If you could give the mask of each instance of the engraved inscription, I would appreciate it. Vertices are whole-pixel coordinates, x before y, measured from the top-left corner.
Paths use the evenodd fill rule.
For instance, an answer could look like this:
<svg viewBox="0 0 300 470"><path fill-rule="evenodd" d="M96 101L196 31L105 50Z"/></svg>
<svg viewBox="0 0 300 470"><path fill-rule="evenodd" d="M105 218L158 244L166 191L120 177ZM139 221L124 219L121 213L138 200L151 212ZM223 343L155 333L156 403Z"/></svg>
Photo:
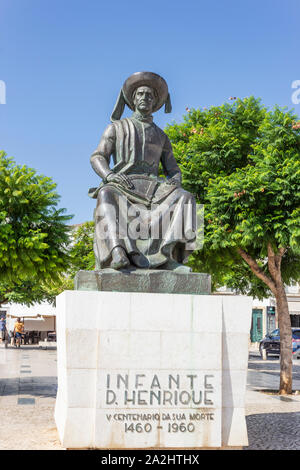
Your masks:
<svg viewBox="0 0 300 470"><path fill-rule="evenodd" d="M214 401L213 397L214 391L213 381L215 375L207 374L200 376L196 374L187 374L183 376L179 374L168 374L167 377L160 377L159 374L154 374L150 379L144 374L136 374L132 377L127 374L107 374L106 381L106 396L105 401L106 405L115 405L120 407L129 405L148 406L186 406L190 407L209 406L214 406ZM185 388L182 388L183 384Z"/></svg>
<svg viewBox="0 0 300 470"><path fill-rule="evenodd" d="M102 377L102 384L101 391L103 405L113 411L105 415L108 423L115 423L121 425L126 433L147 434L153 432L165 432L170 434L191 433L199 432L202 427L214 422L216 418L215 413L218 402L218 393L216 396L216 389L217 379L214 373L194 372L179 373L175 372L170 373L166 371L154 373L144 372L128 373L118 372L105 373Z"/></svg>

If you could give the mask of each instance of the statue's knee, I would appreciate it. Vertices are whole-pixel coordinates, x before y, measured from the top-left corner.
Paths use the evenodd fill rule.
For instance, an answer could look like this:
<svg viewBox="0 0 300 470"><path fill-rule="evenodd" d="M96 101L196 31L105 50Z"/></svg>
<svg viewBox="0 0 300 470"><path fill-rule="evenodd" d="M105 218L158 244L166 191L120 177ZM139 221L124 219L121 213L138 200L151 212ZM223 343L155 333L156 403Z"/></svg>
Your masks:
<svg viewBox="0 0 300 470"><path fill-rule="evenodd" d="M97 198L97 203L98 205L102 203L107 202L111 199L112 195L113 192L111 187L107 186L105 186L99 190Z"/></svg>

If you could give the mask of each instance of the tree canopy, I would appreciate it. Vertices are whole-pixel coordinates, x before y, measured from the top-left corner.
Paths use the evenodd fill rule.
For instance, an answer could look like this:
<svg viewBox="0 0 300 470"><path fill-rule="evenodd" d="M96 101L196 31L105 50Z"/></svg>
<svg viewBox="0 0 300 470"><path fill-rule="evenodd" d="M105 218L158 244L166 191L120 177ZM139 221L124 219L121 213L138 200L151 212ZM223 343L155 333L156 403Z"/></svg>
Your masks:
<svg viewBox="0 0 300 470"><path fill-rule="evenodd" d="M292 284L300 279L300 123L292 112L275 106L272 111L261 105L260 100L251 97L243 99L232 99L232 103L208 109L189 110L182 123L168 126L167 131L173 145L174 152L183 172L183 186L197 197L197 201L205 205L205 232L203 249L195 252L189 262L195 270L211 273L214 286L226 285L241 293L260 298L266 297L272 293L276 299L280 336L280 394L292 392L292 335L285 284Z"/></svg>
<svg viewBox="0 0 300 470"><path fill-rule="evenodd" d="M183 186L195 195L199 203L205 204L205 238L203 250L196 252L191 258L190 264L198 271L210 272L215 286L226 285L242 292L261 298L270 294L270 286L257 277L239 253L237 248L244 250L257 261L260 269L268 275L268 245L276 252L281 247L285 247L286 251L282 261L282 276L285 283L290 284L300 279L300 133L297 118L293 113L276 107L270 111L260 104L260 100L250 97L243 100L238 99L229 104L205 109L190 110L184 118L184 123L169 125L166 131L172 142L175 156L179 163L183 174Z"/></svg>
<svg viewBox="0 0 300 470"><path fill-rule="evenodd" d="M37 174L34 169L18 165L2 151L0 155L0 302L13 301L24 303L29 303L51 297L51 291L62 282L62 274L68 268L69 260L68 246L69 242L69 229L66 223L72 216L65 215L65 209L58 209L59 196L56 191L56 185L50 178Z"/></svg>
<svg viewBox="0 0 300 470"><path fill-rule="evenodd" d="M79 225L78 227L74 226L72 228L72 241L70 251L70 267L68 271L68 275L73 278L79 270L93 270L95 267L95 258L93 249L94 231L94 221L88 221Z"/></svg>

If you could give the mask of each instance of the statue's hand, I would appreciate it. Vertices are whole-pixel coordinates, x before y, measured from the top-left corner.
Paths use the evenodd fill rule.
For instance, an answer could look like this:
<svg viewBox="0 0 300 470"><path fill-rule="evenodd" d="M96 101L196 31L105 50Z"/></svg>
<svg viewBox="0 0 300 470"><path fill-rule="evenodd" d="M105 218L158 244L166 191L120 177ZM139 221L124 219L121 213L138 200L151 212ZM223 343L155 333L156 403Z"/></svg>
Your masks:
<svg viewBox="0 0 300 470"><path fill-rule="evenodd" d="M106 181L107 182L113 182L120 185L125 187L126 188L133 189L134 187L134 186L130 179L124 174L119 174L111 173L107 176Z"/></svg>
<svg viewBox="0 0 300 470"><path fill-rule="evenodd" d="M180 179L179 181L178 179L174 177L169 179L166 182L167 185L173 185L178 187L182 186L181 185Z"/></svg>

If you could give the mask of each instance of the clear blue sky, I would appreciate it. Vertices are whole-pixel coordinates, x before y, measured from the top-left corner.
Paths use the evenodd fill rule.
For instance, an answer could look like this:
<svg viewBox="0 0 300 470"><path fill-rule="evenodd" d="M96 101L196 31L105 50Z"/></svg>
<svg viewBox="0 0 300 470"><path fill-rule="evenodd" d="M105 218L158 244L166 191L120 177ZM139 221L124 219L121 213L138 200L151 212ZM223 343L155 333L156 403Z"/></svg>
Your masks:
<svg viewBox="0 0 300 470"><path fill-rule="evenodd" d="M228 100L229 96L245 97L253 94L269 106L276 104L293 108L299 114L300 106L291 102L291 83L300 78L299 55L300 0L181 0L150 0L146 2L134 0L0 0L0 79L6 83L6 105L0 105L0 147L21 164L25 164L54 179L61 197L61 206L74 216L73 223L91 220L95 202L87 196L88 188L98 184L99 179L90 167L89 158L96 146L107 124L122 83L133 72L147 70L161 74L168 81L173 107L172 115L165 115L161 109L155 116L155 122L161 127L173 120L181 120L187 106L192 107L218 105Z"/></svg>

